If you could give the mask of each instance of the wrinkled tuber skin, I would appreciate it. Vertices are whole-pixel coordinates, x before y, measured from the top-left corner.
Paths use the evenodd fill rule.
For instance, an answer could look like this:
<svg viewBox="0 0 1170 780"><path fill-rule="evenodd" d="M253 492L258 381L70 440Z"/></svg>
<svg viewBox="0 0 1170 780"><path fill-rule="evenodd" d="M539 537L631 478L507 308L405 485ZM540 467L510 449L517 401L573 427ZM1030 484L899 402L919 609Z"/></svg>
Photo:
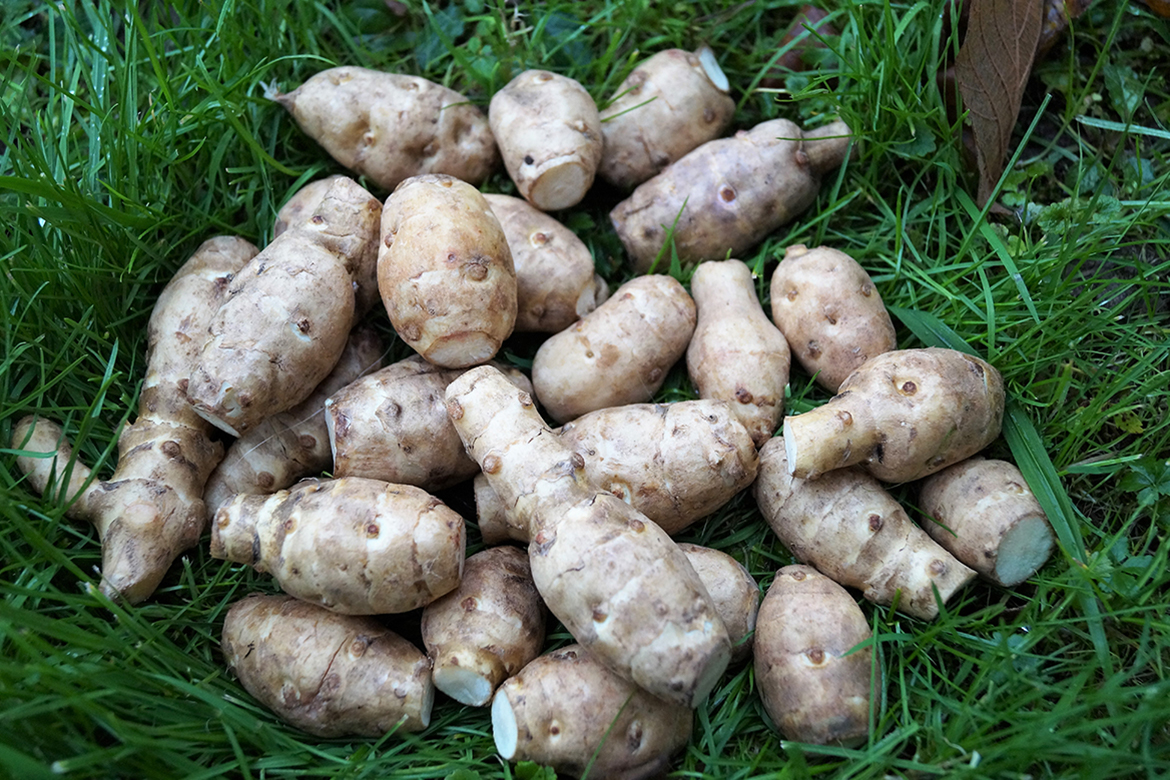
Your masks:
<svg viewBox="0 0 1170 780"><path fill-rule="evenodd" d="M588 767L588 776L610 780L637 780L659 776L668 768L671 757L685 746L691 736L693 717L691 709L653 697L612 672L580 645L571 645L537 658L499 688L492 705L493 736L499 754L508 761L531 761L551 767L561 776L583 777Z"/></svg>
<svg viewBox="0 0 1170 780"><path fill-rule="evenodd" d="M922 523L923 528L942 546L989 581L1007 587L1019 585L1037 571L1051 555L1055 542L1047 517L1016 466L1005 461L971 458L924 479L921 487L919 507L927 517Z"/></svg>
<svg viewBox="0 0 1170 780"><path fill-rule="evenodd" d="M650 275L635 278L624 284L603 304L567 329L548 338L537 351L532 364L532 379L537 397L551 418L562 423L598 409L649 401L665 381L669 369L684 355L695 326L696 318L694 301L678 281L666 275Z"/></svg>
<svg viewBox="0 0 1170 780"><path fill-rule="evenodd" d="M520 74L493 95L489 108L489 120L507 170L521 195L541 211L553 211L568 208L580 202L591 187L601 158L603 142L599 112L593 99L581 84L571 78L544 70L529 70Z"/></svg>
<svg viewBox="0 0 1170 780"><path fill-rule="evenodd" d="M434 695L429 662L418 649L371 618L341 615L291 597L254 594L232 605L225 618L222 636L222 650L226 661L245 689L286 723L318 737L380 737L391 731L419 732L429 724Z"/></svg>
<svg viewBox="0 0 1170 780"><path fill-rule="evenodd" d="M410 178L398 186L387 201L383 212L378 260L378 283L383 303L396 332L412 348L430 362L449 368L464 368L490 360L513 329L517 308L516 274L506 236L486 200L473 186L448 176L429 175Z"/></svg>
<svg viewBox="0 0 1170 780"><path fill-rule="evenodd" d="M436 366L415 355L368 375L333 394L325 404L325 417L335 477L355 476L420 487L429 491L446 488L472 478L479 470L478 464L467 455L459 436L447 415L445 389L465 369L447 369ZM531 393L531 383L519 370L495 364L519 388Z"/></svg>
<svg viewBox="0 0 1170 780"><path fill-rule="evenodd" d="M545 639L545 608L533 581L527 554L519 548L505 545L484 550L467 558L460 587L424 607L420 631L430 659L435 686L455 700L471 706L486 706L498 686L538 656Z"/></svg>
<svg viewBox="0 0 1170 780"><path fill-rule="evenodd" d="M313 217L331 186L347 177L335 175L310 182L294 193L278 213L273 232L274 239L292 227L298 225ZM355 301L354 323L359 323L380 300L376 275L378 247L376 241L366 244L366 251L356 261L353 272Z"/></svg>
<svg viewBox="0 0 1170 780"><path fill-rule="evenodd" d="M754 650L755 679L766 711L785 739L815 744L854 746L863 743L869 735L871 690L881 690L881 680L873 681L873 648L853 649L873 636L863 611L844 587L809 566L795 565L780 568L759 609Z"/></svg>
<svg viewBox="0 0 1170 780"><path fill-rule="evenodd" d="M810 250L803 244L788 247L784 257L773 273L770 294L773 321L786 338L798 362L822 386L835 394L845 378L870 358L896 349L895 329L881 297L867 272L848 254L823 246Z"/></svg>
<svg viewBox="0 0 1170 780"><path fill-rule="evenodd" d="M705 262L699 265L690 281L697 312L697 324L686 353L688 373L701 399L725 400L739 420L748 430L756 447L762 446L776 432L783 414L785 388L788 382L791 359L788 341L765 315L756 293L751 270L739 260Z"/></svg>
<svg viewBox="0 0 1170 780"><path fill-rule="evenodd" d="M381 204L352 180L344 179L332 185L313 216L276 238L233 278L222 303L212 318L196 370L192 373L186 394L198 414L220 429L239 437L268 417L285 411L305 400L333 369L344 349L355 314L354 282L371 243L377 241Z"/></svg>
<svg viewBox="0 0 1170 780"><path fill-rule="evenodd" d="M752 491L765 521L799 561L810 564L842 585L859 588L867 600L885 606L894 605L905 614L931 621L939 614L934 589L944 605L953 594L973 578L976 573L958 561L909 519L902 507L877 481L856 467L831 471L812 481L791 477L783 438L775 438L761 449L758 475Z"/></svg>
<svg viewBox="0 0 1170 780"><path fill-rule="evenodd" d="M320 144L337 162L389 191L411 176L433 173L450 175L477 186L498 166L499 156L485 114L459 93L419 77L347 66L328 69L315 75L290 93L276 95L274 99L287 109L302 130Z"/></svg>
<svg viewBox="0 0 1170 780"><path fill-rule="evenodd" d="M815 202L823 175L842 164L849 146L850 129L839 121L806 133L787 119L774 119L737 133L734 137L713 140L701 145L643 184L611 211L610 217L637 273L650 271L670 232L681 263L685 263L739 256L777 228L795 218Z"/></svg>
<svg viewBox="0 0 1170 780"><path fill-rule="evenodd" d="M615 186L626 189L632 188L661 172L667 166L702 144L720 136L732 122L736 102L728 95L729 85L709 48L693 53L678 49L669 49L655 54L637 66L619 86L613 99L601 114L604 143L599 175Z"/></svg>
<svg viewBox="0 0 1170 780"><path fill-rule="evenodd" d="M271 573L285 593L341 614L395 614L422 607L458 586L465 556L464 519L438 499L418 488L353 477L335 480L308 481L268 496L238 496L218 511L212 524L211 556L253 566L257 571Z"/></svg>
<svg viewBox="0 0 1170 780"><path fill-rule="evenodd" d="M565 446L583 457L586 478L592 486L621 498L673 536L717 510L754 481L757 468L757 452L746 429L734 418L728 405L722 401L696 400L662 404L633 404L594 411L580 417L555 432ZM486 543L497 543L508 538L528 542L527 527L507 513L483 475L476 478L477 520Z"/></svg>
<svg viewBox="0 0 1170 780"><path fill-rule="evenodd" d="M381 340L372 328L360 327L351 332L345 350L333 370L305 401L285 412L270 417L233 443L222 461L208 478L204 496L208 517L212 518L219 508L237 494L269 494L289 487L300 479L318 474L330 466L332 458L325 412L326 398L360 377L380 367L382 352Z"/></svg>
<svg viewBox="0 0 1170 780"><path fill-rule="evenodd" d="M517 315L514 331L557 333L592 311L608 297L608 285L594 270L594 262L588 247L570 230L552 217L536 209L521 199L499 194L484 194L486 199L504 231L512 255L517 281Z"/></svg>
<svg viewBox="0 0 1170 780"><path fill-rule="evenodd" d="M830 470L858 465L882 481L893 483L907 482L927 476L979 452L997 438L1001 429L1005 400L1002 378L997 370L982 359L953 350L932 348L890 351L873 357L847 377L832 400L802 415L784 418L783 428L791 474L802 479L814 479Z"/></svg>
<svg viewBox="0 0 1170 780"><path fill-rule="evenodd" d="M731 556L719 550L689 543L680 543L679 546L699 575L728 631L732 646L732 663L738 663L752 654L753 634L756 628L760 597L758 584L745 567Z"/></svg>
<svg viewBox="0 0 1170 780"><path fill-rule="evenodd" d="M202 496L207 478L224 453L221 445L210 438L211 426L191 410L182 392L198 357L203 335L230 279L259 251L251 243L236 237L216 237L203 243L159 295L148 325L147 368L136 421L121 432L118 464L110 481L95 481L82 489L90 474L89 468L73 460L72 449L58 424L43 419L23 418L13 430L13 449L56 454L49 458L17 457L17 463L37 492L44 494L69 470L70 480L60 499L70 504L67 515L94 523L101 539L103 552L101 590L108 596L139 604L156 590L173 561L185 550L196 544L206 524L206 512Z"/></svg>
<svg viewBox="0 0 1170 780"><path fill-rule="evenodd" d="M530 396L518 390L492 367L477 367L454 381L447 389L448 411L466 446L508 508L530 531L529 553L534 582L550 610L604 665L658 697L694 708L712 689L729 662L730 646L727 633L705 588L684 554L658 526L619 499L588 485L581 456L565 447L541 419Z"/></svg>

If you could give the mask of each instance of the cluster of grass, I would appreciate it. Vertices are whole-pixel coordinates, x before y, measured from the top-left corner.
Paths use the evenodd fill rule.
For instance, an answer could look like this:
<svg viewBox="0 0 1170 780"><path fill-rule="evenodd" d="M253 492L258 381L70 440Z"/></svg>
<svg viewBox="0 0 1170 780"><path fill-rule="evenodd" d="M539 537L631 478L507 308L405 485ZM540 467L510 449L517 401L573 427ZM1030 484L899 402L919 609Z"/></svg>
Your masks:
<svg viewBox="0 0 1170 780"><path fill-rule="evenodd" d="M883 675L870 743L851 750L784 743L768 725L749 668L734 669L695 717L695 735L675 767L683 777L880 777L1165 776L1170 769L1170 627L1166 535L1170 514L1170 96L1163 77L1170 50L1168 27L1141 4L1098 0L1035 70L1016 137L1017 156L998 197L1018 218L990 221L974 204L956 122L945 110L934 77L956 46L938 2L829 0L836 29L814 72L786 75L783 90L760 90L798 0L688 3L465 0L444 5L376 0L178 0L138 3L7 0L0 19L0 448L21 416L34 411L64 422L81 456L104 478L113 472L117 431L133 415L144 366L144 326L158 290L203 239L225 231L266 243L277 208L296 186L338 168L263 94L273 81L285 90L332 63L414 72L459 89L480 105L523 68L544 67L575 77L603 101L645 51L711 43L735 87L738 127L783 115L810 126L841 116L861 137L857 156L827 182L816 207L745 257L765 281L788 243L832 244L864 262L896 316L902 345L946 344L983 353L1003 372L1011 399L1003 437L991 453L1017 460L1051 516L1061 548L1039 574L1013 592L975 583L959 594L935 623L923 623L868 605ZM279 724L225 672L217 643L224 610L247 591L273 589L270 579L209 558L205 544L180 559L152 601L134 609L107 602L93 586L101 556L95 533L23 485L11 448L0 451L0 776L38 777L535 777L536 767L509 767L494 756L487 714L440 702L425 734L375 741L315 740ZM687 536L737 555L764 586L791 557L771 535L749 497L741 496ZM628 275L606 213L621 195L599 186L586 203L561 217L593 248L599 269L616 285ZM794 370L790 406L799 412L825 396ZM676 370L661 398L690 397L688 381ZM531 354L532 342L519 340L508 347L519 362ZM381 320L391 358L404 353ZM511 191L502 173L488 187Z"/></svg>

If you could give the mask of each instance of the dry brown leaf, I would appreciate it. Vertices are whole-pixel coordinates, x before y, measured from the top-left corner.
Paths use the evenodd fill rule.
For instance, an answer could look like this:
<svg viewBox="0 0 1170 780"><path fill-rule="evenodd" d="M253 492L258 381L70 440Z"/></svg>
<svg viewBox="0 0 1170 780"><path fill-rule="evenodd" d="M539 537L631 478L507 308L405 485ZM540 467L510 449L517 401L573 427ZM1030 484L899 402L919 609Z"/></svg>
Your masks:
<svg viewBox="0 0 1170 780"><path fill-rule="evenodd" d="M961 96L969 114L975 139L979 180L977 201L981 207L986 204L1004 168L1006 156L1039 39L1044 0L973 0L970 4L970 15L966 35L956 59L955 70Z"/></svg>
<svg viewBox="0 0 1170 780"><path fill-rule="evenodd" d="M1170 0L1142 0L1153 12L1159 16L1166 18L1170 18Z"/></svg>

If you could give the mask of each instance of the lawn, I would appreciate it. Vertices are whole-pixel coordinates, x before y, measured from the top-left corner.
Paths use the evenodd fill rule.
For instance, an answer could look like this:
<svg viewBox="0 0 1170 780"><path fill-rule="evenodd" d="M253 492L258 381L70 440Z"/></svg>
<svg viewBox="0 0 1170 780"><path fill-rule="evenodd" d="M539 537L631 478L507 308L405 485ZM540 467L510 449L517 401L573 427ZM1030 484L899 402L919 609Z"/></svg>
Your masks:
<svg viewBox="0 0 1170 780"><path fill-rule="evenodd" d="M750 664L733 667L695 714L693 738L671 766L676 777L1163 777L1170 773L1170 552L1163 543L1170 520L1170 25L1141 2L1096 0L1034 65L996 196L981 209L959 117L948 111L936 78L959 45L943 2L828 2L834 33L805 55L812 69L798 73L776 66L797 2L391 2L387 0L178 0L141 3L7 0L0 16L0 447L8 447L17 420L32 412L59 420L100 479L113 474L118 431L134 418L144 373L146 322L159 290L204 239L226 232L267 244L278 207L303 183L342 170L265 94L272 86L288 91L326 66L345 64L418 74L459 90L480 106L524 68L543 68L576 78L601 104L641 57L663 48L711 45L731 83L737 129L782 116L812 129L840 117L855 131L854 156L824 182L815 205L745 254L766 307L770 275L789 244L832 245L862 262L892 312L901 347L948 346L982 355L1003 373L1008 400L1003 433L987 453L1016 462L1049 516L1059 547L1039 573L1014 590L973 582L930 623L861 601L872 628L880 676L869 742L851 749L786 742L775 732L761 705ZM111 602L96 589L101 552L95 529L67 518L59 500L30 491L9 448L0 451L0 774L16 778L380 777L457 779L552 776L533 765L510 766L495 754L488 714L440 698L427 731L373 740L315 739L281 723L244 691L222 662L219 637L227 607L250 591L276 592L272 578L211 557L205 539L176 562L153 599L135 607ZM777 568L793 562L745 493L680 537L732 553L766 590ZM582 204L556 215L585 241L612 289L632 276L607 213L624 195L598 184ZM829 395L794 367L787 402L790 413L809 411ZM677 366L656 398L665 402L695 397L684 366ZM380 310L370 316L392 361L409 354ZM526 368L539 341L516 336L504 347L507 360ZM473 521L471 490L460 487L441 496ZM694 269L665 253L659 269L687 284ZM502 168L484 190L515 192ZM891 488L914 514L915 485ZM554 625L549 648L571 639ZM483 546L471 522L468 552Z"/></svg>

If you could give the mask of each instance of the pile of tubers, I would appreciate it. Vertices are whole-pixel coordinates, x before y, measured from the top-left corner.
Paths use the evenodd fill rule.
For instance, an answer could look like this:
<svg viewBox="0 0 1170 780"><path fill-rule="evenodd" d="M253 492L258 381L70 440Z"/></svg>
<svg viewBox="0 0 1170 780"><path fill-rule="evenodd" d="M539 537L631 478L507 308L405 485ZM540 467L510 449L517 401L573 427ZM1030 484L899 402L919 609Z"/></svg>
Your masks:
<svg viewBox="0 0 1170 780"><path fill-rule="evenodd" d="M786 739L852 746L866 741L881 686L867 620L850 589L916 619L929 620L975 575L1011 588L1043 566L1054 543L1042 511L1012 464L974 457L999 436L1004 387L996 368L976 357L944 349L897 349L894 327L871 277L852 257L831 247L790 246L771 278L771 312L764 312L750 267L735 258L814 203L822 176L845 162L852 134L839 120L808 132L781 118L723 138L735 114L727 80L707 49L659 52L636 68L601 110L578 82L548 71L526 71L493 96L487 117L459 94L421 78L350 67L329 68L277 100L338 162L391 194L384 202L345 175L310 183L284 206L265 250L228 236L206 241L163 291L150 321L148 371L138 418L123 434L113 478L98 481L74 457L59 425L31 416L16 428L12 445L34 491L56 490L71 515L95 522L103 545L102 590L134 604L150 596L174 560L210 527L210 554L270 573L286 596L252 595L232 606L223 625L223 656L248 691L290 725L319 736L370 736L426 729L437 690L468 706L490 706L495 742L505 760L535 760L568 775L639 778L662 772L689 737L694 714L731 665L753 660L763 706ZM672 538L750 488L765 520L800 563L779 570L763 600L755 578L730 555ZM547 212L579 204L597 176L631 193L610 214L636 276L611 292L581 240ZM785 417L784 402L792 359L835 397L810 413ZM472 480L483 551L466 557L467 521L434 494ZM382 367L382 345L364 322L379 302L413 356ZM519 331L547 333L527 374L497 358L508 337ZM693 400L652 404L672 367L682 362L696 391ZM425 654L374 617L419 611ZM924 524L914 523L882 484L919 481ZM689 286L652 271L668 237L691 275ZM478 191L501 160L520 197ZM549 614L576 640L541 657Z"/></svg>

